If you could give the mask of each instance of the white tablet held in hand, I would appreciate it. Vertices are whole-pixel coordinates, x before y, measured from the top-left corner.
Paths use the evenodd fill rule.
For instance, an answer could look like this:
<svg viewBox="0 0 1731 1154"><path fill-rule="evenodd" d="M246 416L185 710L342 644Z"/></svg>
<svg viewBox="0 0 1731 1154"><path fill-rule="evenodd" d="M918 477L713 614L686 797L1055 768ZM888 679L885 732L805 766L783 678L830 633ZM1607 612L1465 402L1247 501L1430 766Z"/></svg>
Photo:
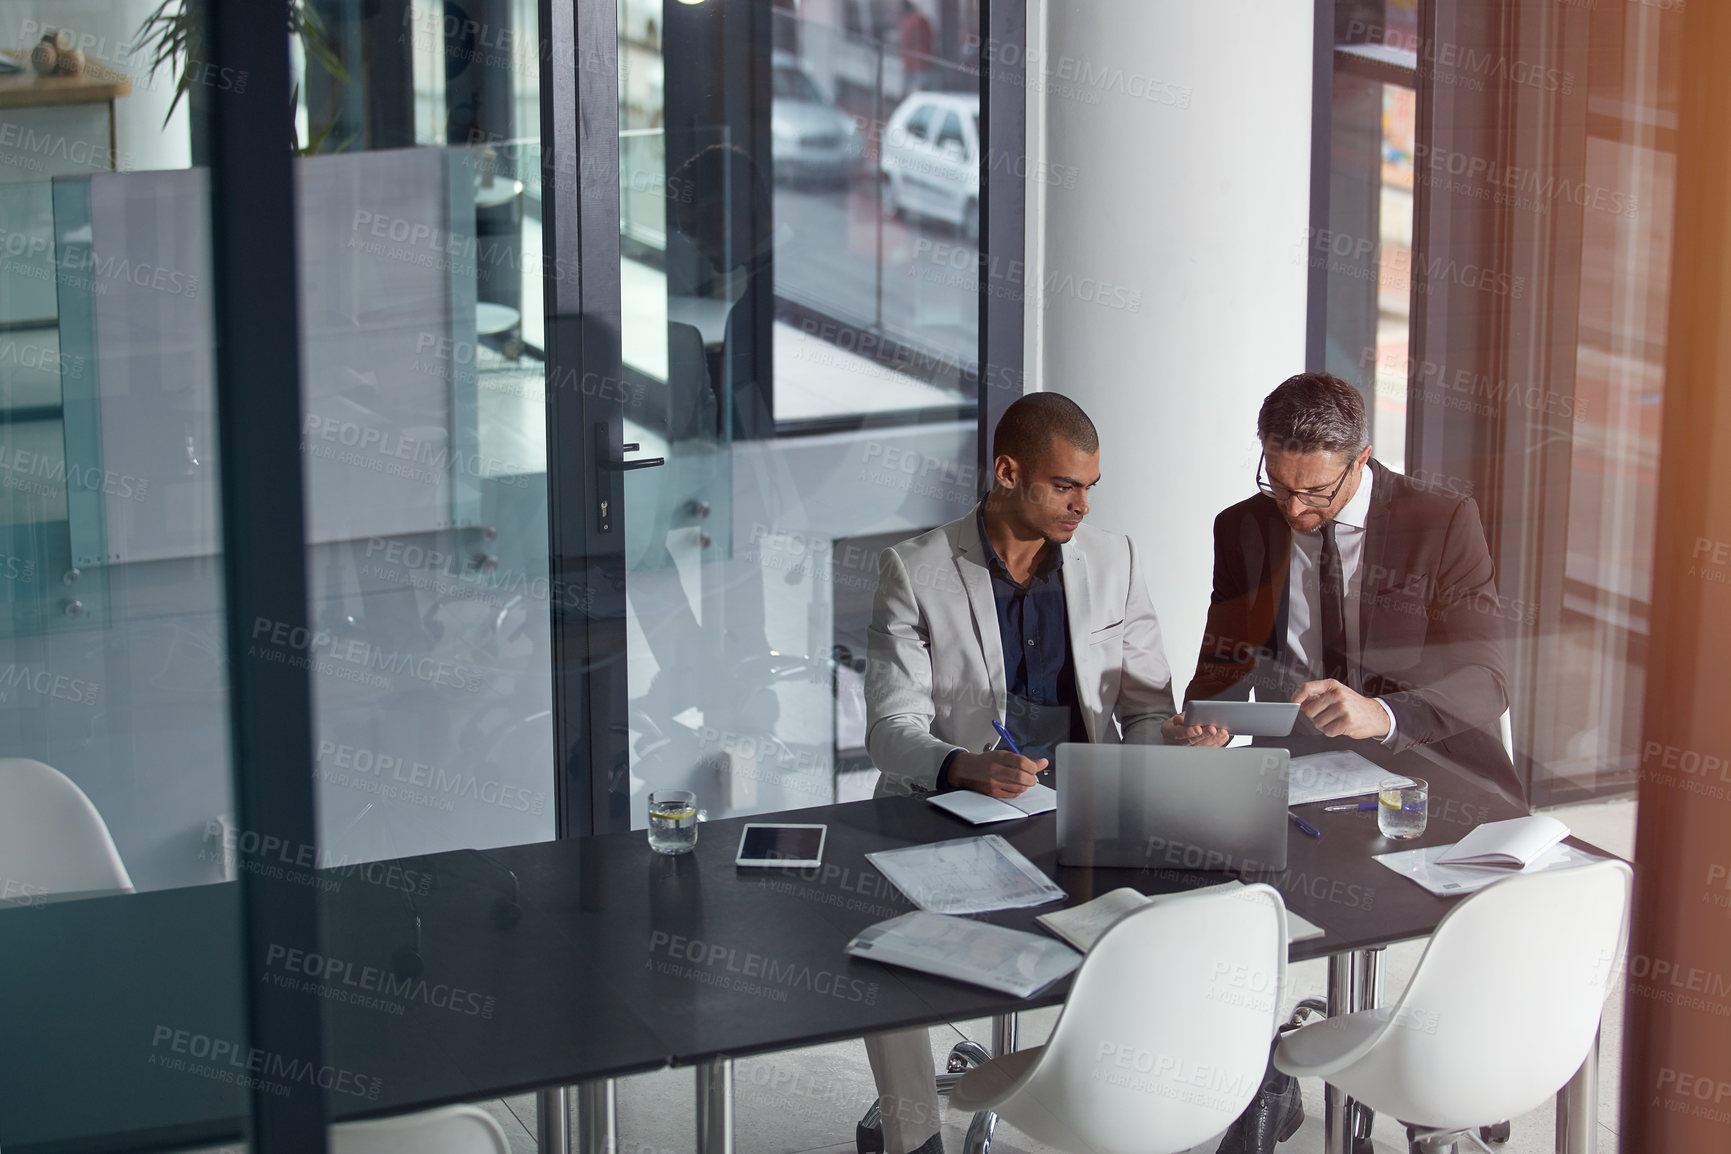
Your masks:
<svg viewBox="0 0 1731 1154"><path fill-rule="evenodd" d="M743 867L794 868L820 866L828 826L821 824L749 823L743 827L735 864Z"/></svg>
<svg viewBox="0 0 1731 1154"><path fill-rule="evenodd" d="M1232 734L1258 737L1280 737L1290 735L1300 708L1297 703L1221 701L1193 701L1187 703L1183 714L1188 725L1209 725L1227 728Z"/></svg>

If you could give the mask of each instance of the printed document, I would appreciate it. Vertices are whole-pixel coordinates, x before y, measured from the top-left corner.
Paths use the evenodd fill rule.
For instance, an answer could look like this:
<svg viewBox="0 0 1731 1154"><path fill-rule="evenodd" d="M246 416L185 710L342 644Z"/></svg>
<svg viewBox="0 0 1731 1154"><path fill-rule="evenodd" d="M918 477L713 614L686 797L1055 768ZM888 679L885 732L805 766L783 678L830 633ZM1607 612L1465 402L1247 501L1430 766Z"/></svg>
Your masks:
<svg viewBox="0 0 1731 1154"><path fill-rule="evenodd" d="M869 853L866 858L916 906L935 913L966 914L1039 905L1065 898L1065 892L999 835L985 835Z"/></svg>
<svg viewBox="0 0 1731 1154"><path fill-rule="evenodd" d="M1291 758L1289 765L1289 806L1376 794L1384 782L1398 782L1403 786L1414 784L1411 779L1394 774L1351 750L1337 750Z"/></svg>
<svg viewBox="0 0 1731 1154"><path fill-rule="evenodd" d="M1077 968L1082 957L1061 943L1033 934L969 919L916 911L870 926L858 934L846 947L851 955L957 980L1026 998Z"/></svg>

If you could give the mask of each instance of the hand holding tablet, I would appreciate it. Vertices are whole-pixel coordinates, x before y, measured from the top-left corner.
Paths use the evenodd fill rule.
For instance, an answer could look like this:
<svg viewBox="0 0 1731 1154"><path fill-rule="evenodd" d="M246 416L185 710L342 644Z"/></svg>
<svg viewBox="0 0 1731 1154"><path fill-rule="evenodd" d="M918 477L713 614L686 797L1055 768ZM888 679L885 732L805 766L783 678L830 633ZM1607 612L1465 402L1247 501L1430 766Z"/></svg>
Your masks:
<svg viewBox="0 0 1731 1154"><path fill-rule="evenodd" d="M1282 737L1290 734L1299 711L1297 703L1232 701L1191 701L1186 703L1184 717L1188 725L1215 726L1229 730L1231 734L1258 737Z"/></svg>

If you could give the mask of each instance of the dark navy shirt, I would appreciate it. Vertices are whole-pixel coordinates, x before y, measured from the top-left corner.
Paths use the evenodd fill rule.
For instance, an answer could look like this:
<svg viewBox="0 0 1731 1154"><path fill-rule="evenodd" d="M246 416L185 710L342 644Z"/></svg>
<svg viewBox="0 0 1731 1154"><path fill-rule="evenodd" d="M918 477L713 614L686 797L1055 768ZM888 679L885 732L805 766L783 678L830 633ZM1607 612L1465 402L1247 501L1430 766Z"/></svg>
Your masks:
<svg viewBox="0 0 1731 1154"><path fill-rule="evenodd" d="M1006 727L1023 754L1031 759L1050 758L1059 742L1086 742L1088 737L1077 697L1076 678L1067 625L1067 603L1062 576L1062 550L1056 546L1045 549L1026 585L1017 585L987 537L983 505L976 512L978 530L988 560L1004 661L1006 692ZM954 752L946 759L938 779L945 784Z"/></svg>

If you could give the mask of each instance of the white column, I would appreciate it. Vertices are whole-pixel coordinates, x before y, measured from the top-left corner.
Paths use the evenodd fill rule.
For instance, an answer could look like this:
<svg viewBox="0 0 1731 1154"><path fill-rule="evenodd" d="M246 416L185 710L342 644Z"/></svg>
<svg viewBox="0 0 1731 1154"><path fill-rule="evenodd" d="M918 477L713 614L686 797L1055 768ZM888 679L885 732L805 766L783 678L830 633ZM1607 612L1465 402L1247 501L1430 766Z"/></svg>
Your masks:
<svg viewBox="0 0 1731 1154"><path fill-rule="evenodd" d="M1148 562L1149 582L1179 694L1191 675L1205 620L1212 573L1211 521L1220 510L1254 492L1255 416L1262 398L1286 377L1303 370L1306 288L1303 242L1308 222L1313 16L1310 3L1244 0L1061 0L1031 6L1030 52L1031 118L1044 106L1044 132L1030 131L1030 267L1030 324L1040 325L1030 384L1071 395L1102 431L1102 475L1089 520L1134 537Z"/></svg>

